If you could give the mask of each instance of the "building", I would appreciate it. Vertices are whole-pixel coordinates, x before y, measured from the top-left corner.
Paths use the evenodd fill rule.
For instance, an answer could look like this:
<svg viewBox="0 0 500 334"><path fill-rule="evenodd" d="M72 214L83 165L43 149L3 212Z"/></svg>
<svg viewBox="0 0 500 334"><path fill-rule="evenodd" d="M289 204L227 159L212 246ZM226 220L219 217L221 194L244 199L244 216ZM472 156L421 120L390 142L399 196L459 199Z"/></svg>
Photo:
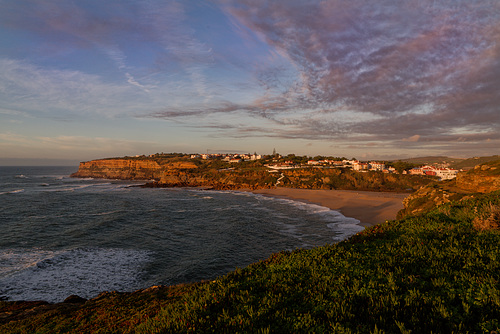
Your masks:
<svg viewBox="0 0 500 334"><path fill-rule="evenodd" d="M436 176L437 176L442 180L446 180L455 178L458 172L458 170L447 168L438 168L435 170Z"/></svg>
<svg viewBox="0 0 500 334"><path fill-rule="evenodd" d="M446 180L455 178L458 172L458 170L447 168L437 168L433 166L430 166L426 165L428 166L423 166L419 168L414 168L409 171L410 174L415 175L423 175L436 176L440 178L440 180Z"/></svg>
<svg viewBox="0 0 500 334"><path fill-rule="evenodd" d="M385 165L384 163L374 162L370 162L370 168L371 170L382 171L385 169Z"/></svg>
<svg viewBox="0 0 500 334"><path fill-rule="evenodd" d="M352 165L353 170L357 171L368 170L370 165L367 163L357 162L353 164Z"/></svg>

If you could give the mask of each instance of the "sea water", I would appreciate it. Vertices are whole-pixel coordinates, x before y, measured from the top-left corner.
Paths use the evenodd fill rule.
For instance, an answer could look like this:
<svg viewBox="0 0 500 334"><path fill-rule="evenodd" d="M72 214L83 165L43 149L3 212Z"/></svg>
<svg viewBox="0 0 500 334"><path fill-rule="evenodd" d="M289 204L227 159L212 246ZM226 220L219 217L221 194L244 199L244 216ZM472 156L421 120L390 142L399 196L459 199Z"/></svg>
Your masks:
<svg viewBox="0 0 500 334"><path fill-rule="evenodd" d="M78 167L0 167L0 296L9 300L42 300L59 303L72 293L90 299L105 291L131 291L155 285L167 285L211 279L266 258L275 252L320 246L340 241L362 230L356 219L345 217L337 212L321 206L238 191L213 191L179 188L146 188L134 187L145 182L73 178L69 176Z"/></svg>

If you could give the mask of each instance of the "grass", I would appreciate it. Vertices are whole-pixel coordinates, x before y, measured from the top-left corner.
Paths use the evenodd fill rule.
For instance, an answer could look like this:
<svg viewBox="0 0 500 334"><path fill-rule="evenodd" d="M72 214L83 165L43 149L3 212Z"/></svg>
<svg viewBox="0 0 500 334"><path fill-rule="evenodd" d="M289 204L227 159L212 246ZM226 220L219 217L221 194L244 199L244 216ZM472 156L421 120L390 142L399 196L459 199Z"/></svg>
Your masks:
<svg viewBox="0 0 500 334"><path fill-rule="evenodd" d="M277 253L265 260L234 271L213 281L169 287L163 287L135 293L108 293L77 307L64 311L58 308L30 317L1 324L0 333L55 333L60 332L91 333L315 333L489 333L500 330L500 233L497 222L500 191L458 202L447 203L425 214L374 226L340 243L311 249ZM19 303L0 302L0 313L22 307ZM489 224L477 224L480 219Z"/></svg>

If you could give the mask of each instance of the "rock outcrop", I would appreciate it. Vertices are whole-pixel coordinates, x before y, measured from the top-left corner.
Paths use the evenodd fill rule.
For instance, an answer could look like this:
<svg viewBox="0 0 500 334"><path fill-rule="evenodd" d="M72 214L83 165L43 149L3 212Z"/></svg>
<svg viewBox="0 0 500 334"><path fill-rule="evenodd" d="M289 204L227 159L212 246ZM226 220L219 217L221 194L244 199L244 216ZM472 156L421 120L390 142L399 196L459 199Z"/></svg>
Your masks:
<svg viewBox="0 0 500 334"><path fill-rule="evenodd" d="M204 166L200 167L192 161L186 160L143 158L114 158L95 160L80 163L79 170L71 175L72 177L89 178L99 178L114 179L155 181L146 185L150 187L202 187L223 190L240 189L245 188L252 189L265 188L274 185L274 180L266 180L269 176L267 171L260 171L255 177L255 179L264 182L252 182L243 178L241 174L235 173L231 170L222 170L220 171L216 168Z"/></svg>
<svg viewBox="0 0 500 334"><path fill-rule="evenodd" d="M121 158L119 159L110 159L94 160L86 162L81 162L78 171L71 176L76 177L86 177L99 178L140 180L155 179L160 179L162 167L158 162L151 160L142 160Z"/></svg>
<svg viewBox="0 0 500 334"><path fill-rule="evenodd" d="M173 162L165 161L158 161L151 159L120 158L106 159L94 160L86 162L81 162L78 171L71 176L84 178L88 177L99 178L133 180L155 180L161 182L167 181L168 176L173 178L169 181L175 182L180 182L179 175L183 170L196 169L197 167L193 162L183 162L177 161Z"/></svg>

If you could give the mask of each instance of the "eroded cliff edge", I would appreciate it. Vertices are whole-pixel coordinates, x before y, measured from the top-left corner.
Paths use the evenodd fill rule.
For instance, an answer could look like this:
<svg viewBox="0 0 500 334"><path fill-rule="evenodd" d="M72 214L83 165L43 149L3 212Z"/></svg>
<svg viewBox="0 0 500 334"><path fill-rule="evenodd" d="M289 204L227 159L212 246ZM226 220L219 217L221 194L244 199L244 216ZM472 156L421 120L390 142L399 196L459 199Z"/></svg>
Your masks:
<svg viewBox="0 0 500 334"><path fill-rule="evenodd" d="M248 189L257 189L271 187L275 182L274 178L265 170L254 169L250 171L236 171L230 168L225 169L216 162L203 162L195 160L172 158L164 158L160 159L141 157L139 158L115 158L95 160L80 163L78 171L72 174L71 177L116 179L127 180L143 180L148 181L147 186L156 187L203 187L222 190L247 188Z"/></svg>

